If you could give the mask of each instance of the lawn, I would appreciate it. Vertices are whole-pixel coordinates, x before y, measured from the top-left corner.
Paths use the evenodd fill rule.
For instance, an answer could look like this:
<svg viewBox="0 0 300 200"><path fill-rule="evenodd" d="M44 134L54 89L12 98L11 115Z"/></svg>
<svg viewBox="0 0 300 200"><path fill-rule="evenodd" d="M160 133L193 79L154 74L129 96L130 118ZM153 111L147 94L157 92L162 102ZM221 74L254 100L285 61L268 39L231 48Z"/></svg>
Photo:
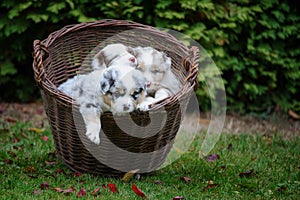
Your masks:
<svg viewBox="0 0 300 200"><path fill-rule="evenodd" d="M0 151L0 199L78 199L81 193L81 198L94 199L143 199L132 191L133 182L146 195L147 199L222 199L298 199L300 195L300 138L295 136L288 139L283 138L278 131L271 136L263 136L259 134L223 134L211 153L213 157L205 158L199 158L199 149L201 145L200 136L196 137L189 150L178 160L171 165L156 172L152 175L144 176L135 175L130 181L125 183L119 178L112 178L98 177L87 174L74 173L55 157L55 151L51 134L49 128L36 128L28 123L0 121L0 140L1 144ZM115 184L118 192L114 193L108 188L108 184Z"/></svg>

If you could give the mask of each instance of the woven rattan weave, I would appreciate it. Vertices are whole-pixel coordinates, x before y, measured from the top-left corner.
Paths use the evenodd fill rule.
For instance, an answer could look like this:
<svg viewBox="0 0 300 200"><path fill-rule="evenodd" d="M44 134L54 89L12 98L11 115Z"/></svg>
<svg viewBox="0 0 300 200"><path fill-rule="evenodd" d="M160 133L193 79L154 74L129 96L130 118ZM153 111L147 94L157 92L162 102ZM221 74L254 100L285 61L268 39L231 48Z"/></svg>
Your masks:
<svg viewBox="0 0 300 200"><path fill-rule="evenodd" d="M44 41L34 40L34 56L33 67L35 79L41 91L45 109L53 135L57 156L70 168L76 171L109 176L120 176L127 170L121 170L128 157L121 157L113 154L114 145L125 151L141 154L150 152L151 156L143 166L146 172L154 171L164 162L180 126L182 110L196 88L198 71L199 51L197 47L188 48L171 35L165 32L149 26L123 20L102 20L92 22L70 25L52 33ZM140 127L146 127L151 121L149 113L154 116L166 112L166 119L164 123L153 124L159 128L156 134L149 130L150 137L135 137L126 133L117 126L116 121L128 120L128 116L114 116L109 112L102 113L101 120L103 132L110 142L101 141L101 152L96 152L104 158L110 159L116 167L111 167L97 159L92 152L97 150L97 145L90 145L90 149L83 143L87 142L83 136L85 131L82 118L78 110L78 106L74 100L57 89L59 84L76 75L79 71L84 72L90 70L91 58L102 46L116 42L122 43L133 47L138 46L150 46L167 54L172 60L172 70L183 85L182 89L175 95L154 104L149 112L130 112L131 119ZM138 132L136 125L129 131ZM140 159L130 161L139 164ZM163 151L156 152L167 145Z"/></svg>

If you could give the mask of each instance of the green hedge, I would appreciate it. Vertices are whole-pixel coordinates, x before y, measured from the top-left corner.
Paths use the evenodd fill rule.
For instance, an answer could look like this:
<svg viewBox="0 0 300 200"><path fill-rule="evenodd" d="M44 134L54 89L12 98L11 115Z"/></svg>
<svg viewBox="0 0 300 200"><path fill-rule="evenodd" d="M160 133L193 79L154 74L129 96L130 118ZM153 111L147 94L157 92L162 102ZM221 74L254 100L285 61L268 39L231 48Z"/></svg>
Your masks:
<svg viewBox="0 0 300 200"><path fill-rule="evenodd" d="M0 84L1 94L0 101L9 100L16 100L27 101L38 96L38 92L35 85L31 68L32 60L32 43L34 39L44 39L53 31L69 24L107 18L126 19L154 26L172 29L188 35L198 42L205 48L216 64L221 70L225 83L227 98L229 108L245 112L255 111L260 112L278 105L286 110L291 108L300 112L300 100L297 94L300 88L300 75L299 64L300 50L299 45L300 31L300 6L298 1L291 1L267 0L263 1L237 0L222 1L218 0L166 0L162 1L152 0L111 1L87 0L46 1L40 0L30 1L2 0L0 4ZM209 101L203 85L198 91L201 107L206 109L209 105Z"/></svg>

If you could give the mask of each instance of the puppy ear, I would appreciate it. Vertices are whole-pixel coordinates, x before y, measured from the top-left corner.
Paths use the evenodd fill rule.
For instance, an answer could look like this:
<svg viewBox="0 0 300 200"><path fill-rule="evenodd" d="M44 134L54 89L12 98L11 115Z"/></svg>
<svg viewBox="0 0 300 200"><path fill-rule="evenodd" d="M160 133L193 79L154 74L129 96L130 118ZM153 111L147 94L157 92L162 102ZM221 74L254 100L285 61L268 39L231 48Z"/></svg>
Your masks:
<svg viewBox="0 0 300 200"><path fill-rule="evenodd" d="M103 76L100 81L100 85L101 91L103 94L106 94L114 84L118 76L118 72L114 69L111 69L109 68L103 72Z"/></svg>
<svg viewBox="0 0 300 200"><path fill-rule="evenodd" d="M135 52L133 48L129 46L127 46L127 50L130 54L135 55Z"/></svg>
<svg viewBox="0 0 300 200"><path fill-rule="evenodd" d="M129 46L127 49L127 51L135 57L136 57L136 58L140 56L141 52L141 47L139 47L133 48Z"/></svg>
<svg viewBox="0 0 300 200"><path fill-rule="evenodd" d="M97 53L94 57L93 63L92 64L94 69L104 68L105 67L106 69L107 65L106 56L104 55L104 51L101 51Z"/></svg>

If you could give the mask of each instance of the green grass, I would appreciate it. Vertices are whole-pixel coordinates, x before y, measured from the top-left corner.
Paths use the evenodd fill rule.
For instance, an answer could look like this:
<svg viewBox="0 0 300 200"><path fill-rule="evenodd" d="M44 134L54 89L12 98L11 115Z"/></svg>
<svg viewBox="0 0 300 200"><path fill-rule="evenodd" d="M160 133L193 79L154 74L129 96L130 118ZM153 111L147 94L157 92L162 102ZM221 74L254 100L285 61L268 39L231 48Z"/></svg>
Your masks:
<svg viewBox="0 0 300 200"><path fill-rule="evenodd" d="M145 193L148 199L172 199L176 196L183 196L188 199L298 199L300 195L300 137L295 137L285 141L278 133L271 137L256 135L223 135L212 152L219 155L220 159L210 162L199 158L198 153L201 143L198 138L192 144L189 151L171 165L158 171L152 176L143 176L138 180L133 180L129 183L124 183L119 179L98 177L86 174L77 177L62 163L53 156L54 146L50 130L46 128L43 132L28 130L31 126L23 123L10 124L3 122L0 125L0 199L78 199L77 194L81 188L85 188L87 192L86 199L142 199L132 191L131 186L133 182ZM107 189L100 187L108 183L115 183L120 193L113 193ZM56 187L64 189L69 189L72 185L76 191L66 195L52 190ZM253 169L255 171L247 177L240 177L239 174ZM90 192L99 187L101 195L93 196ZM49 188L44 190L40 188L42 182L49 183ZM187 183L180 177L190 177L191 181ZM41 139L45 135L49 137L48 142ZM154 184L157 179L163 184ZM207 188L209 182L215 184ZM63 173L58 173L57 170L63 170ZM36 189L39 194L33 194ZM52 164L48 162L59 162ZM232 148L227 148L231 144Z"/></svg>

